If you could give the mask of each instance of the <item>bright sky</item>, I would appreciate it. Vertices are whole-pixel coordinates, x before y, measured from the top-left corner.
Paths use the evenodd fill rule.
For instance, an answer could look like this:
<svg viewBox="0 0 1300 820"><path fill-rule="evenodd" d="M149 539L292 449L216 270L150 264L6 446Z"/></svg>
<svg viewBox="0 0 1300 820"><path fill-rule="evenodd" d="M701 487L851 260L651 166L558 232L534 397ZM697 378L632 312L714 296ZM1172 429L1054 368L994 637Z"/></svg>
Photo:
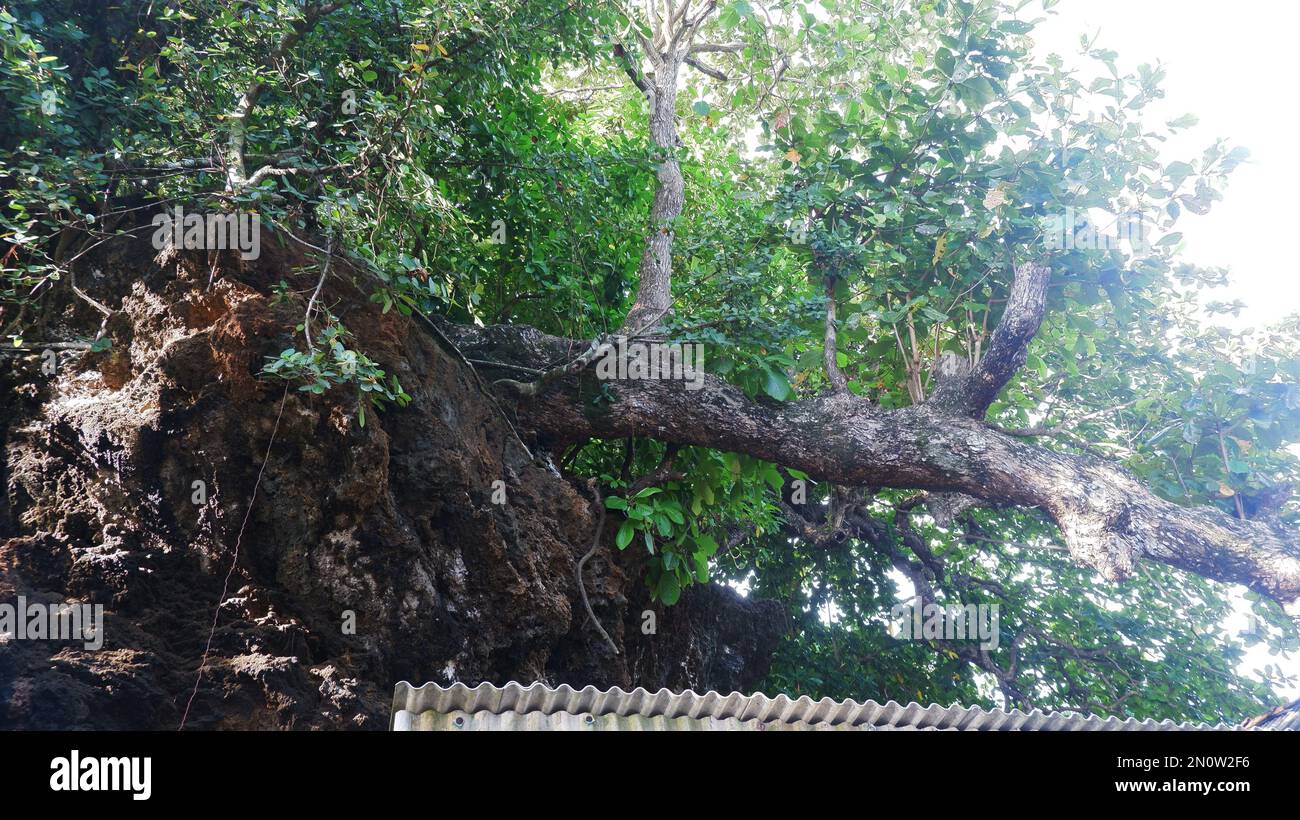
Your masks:
<svg viewBox="0 0 1300 820"><path fill-rule="evenodd" d="M1099 34L1096 45L1119 53L1119 69L1126 74L1143 61L1166 66L1165 99L1152 105L1151 126L1192 112L1200 123L1168 140L1164 160L1191 160L1220 136L1251 150L1251 159L1231 175L1223 199L1204 217L1185 212L1177 227L1184 235L1184 260L1198 265L1227 267L1231 284L1210 297L1226 301L1239 299L1247 304L1239 320L1215 319L1239 328L1262 326L1300 309L1300 264L1288 241L1292 235L1290 195L1300 189L1300 156L1296 144L1295 33L1300 25L1300 3L1280 0L1062 0L1034 31L1040 58L1055 51L1067 65L1095 74L1100 64L1078 55L1080 33ZM1274 657L1258 646L1249 652L1240 669L1245 672L1276 662L1293 674L1300 674L1300 658ZM1228 626L1235 632L1247 625L1244 612ZM1030 5L1021 14L1026 20L1035 16ZM1287 690L1292 697L1300 696L1299 686Z"/></svg>
<svg viewBox="0 0 1300 820"><path fill-rule="evenodd" d="M1041 57L1053 51L1091 76L1103 68L1097 62L1078 56L1080 33L1101 33L1096 45L1118 52L1120 71L1129 72L1142 62L1166 65L1165 98L1152 105L1152 126L1192 112L1200 123L1166 142L1166 161L1193 159L1220 136L1251 150L1251 160L1232 173L1224 198L1204 217L1185 212L1178 225L1185 238L1184 260L1198 265L1229 267L1232 285L1213 293L1217 300L1239 299L1247 304L1238 327L1260 326L1300 310L1300 265L1287 240L1292 237L1290 196L1300 189L1300 156L1296 144L1295 32L1300 28L1300 3L1280 0L1062 0L1033 32ZM1023 19L1033 19L1036 3L1022 10Z"/></svg>

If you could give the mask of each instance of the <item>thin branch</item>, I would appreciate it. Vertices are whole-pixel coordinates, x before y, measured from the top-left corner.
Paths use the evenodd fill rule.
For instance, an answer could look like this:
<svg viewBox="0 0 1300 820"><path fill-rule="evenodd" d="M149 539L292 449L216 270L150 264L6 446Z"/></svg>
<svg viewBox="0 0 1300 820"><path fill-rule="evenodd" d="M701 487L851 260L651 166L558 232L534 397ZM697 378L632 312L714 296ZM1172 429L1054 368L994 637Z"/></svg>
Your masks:
<svg viewBox="0 0 1300 820"><path fill-rule="evenodd" d="M334 243L332 237L327 244L325 259L319 279L306 307L304 318L304 334L309 352L314 350L310 329L310 322L317 299L328 276L332 259Z"/></svg>
<svg viewBox="0 0 1300 820"><path fill-rule="evenodd" d="M647 96L652 92L638 69L633 62L630 55L621 43L613 43L613 53L618 59L624 71L636 87Z"/></svg>
<svg viewBox="0 0 1300 820"><path fill-rule="evenodd" d="M1070 427L1092 418L1104 415L1127 408L1135 404L1140 399L1134 399L1121 404L1087 413L1074 419L1050 426L1037 425L1033 427L1017 429L1011 429L991 424L989 426L1003 434L1020 437L1034 437L1054 435L1063 432Z"/></svg>
<svg viewBox="0 0 1300 820"><path fill-rule="evenodd" d="M107 319L115 315L113 311L87 294L78 287L76 283L75 273L70 271L70 284L71 288L76 295L93 307Z"/></svg>
<svg viewBox="0 0 1300 820"><path fill-rule="evenodd" d="M729 78L725 73L704 63L696 58L688 55L684 60L685 64L710 77L722 82L728 82Z"/></svg>
<svg viewBox="0 0 1300 820"><path fill-rule="evenodd" d="M545 371L538 369L509 363L490 360L471 358L466 360L475 365L490 368L510 370L536 376L542 375Z"/></svg>
<svg viewBox="0 0 1300 820"><path fill-rule="evenodd" d="M255 79L249 85L237 104L231 122L226 154L228 190L236 192L248 186L249 182L245 167L245 150L248 126L252 113L266 85L260 80ZM310 5L305 8L303 18L291 25L290 30L283 35L275 47L261 62L259 69L269 70L275 67L297 43L305 35L314 28L321 19L345 5L348 0L333 0L322 5ZM262 174L259 180L266 177L261 168L254 176Z"/></svg>
<svg viewBox="0 0 1300 820"><path fill-rule="evenodd" d="M625 4L616 0L615 4L619 10L629 22L629 27L644 51L647 59L657 68L662 62L662 57L653 42L645 36L638 25L639 16Z"/></svg>
<svg viewBox="0 0 1300 820"><path fill-rule="evenodd" d="M689 51L691 55L702 53L736 53L746 48L745 44L740 43L728 44L720 44L700 43L692 46Z"/></svg>

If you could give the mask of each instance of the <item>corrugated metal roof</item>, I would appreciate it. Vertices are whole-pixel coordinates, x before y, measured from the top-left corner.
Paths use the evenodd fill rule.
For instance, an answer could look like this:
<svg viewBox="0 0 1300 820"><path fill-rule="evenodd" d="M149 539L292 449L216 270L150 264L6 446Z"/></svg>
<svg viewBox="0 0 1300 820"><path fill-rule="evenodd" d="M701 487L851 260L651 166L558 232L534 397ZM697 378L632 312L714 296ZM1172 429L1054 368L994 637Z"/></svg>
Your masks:
<svg viewBox="0 0 1300 820"><path fill-rule="evenodd" d="M1253 718L1245 722L1245 728L1275 731L1300 731L1300 698L1290 703L1277 707L1266 714Z"/></svg>
<svg viewBox="0 0 1300 820"><path fill-rule="evenodd" d="M1232 730L1232 726L1097 717L1078 714L931 705L845 701L778 696L683 692L635 690L560 687L512 682L500 687L485 682L472 688L458 682L446 688L430 682L418 688L403 680L395 688L390 728L397 731L526 729L539 730L702 730L717 729L768 730L848 729L869 730L1076 731Z"/></svg>

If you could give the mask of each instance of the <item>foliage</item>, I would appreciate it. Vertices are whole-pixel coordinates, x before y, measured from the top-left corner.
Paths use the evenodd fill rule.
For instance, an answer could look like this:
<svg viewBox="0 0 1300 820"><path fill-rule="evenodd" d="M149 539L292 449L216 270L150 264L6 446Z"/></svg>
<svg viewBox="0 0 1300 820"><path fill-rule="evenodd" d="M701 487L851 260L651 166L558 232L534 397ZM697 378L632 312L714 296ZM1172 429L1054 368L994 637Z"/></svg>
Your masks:
<svg viewBox="0 0 1300 820"><path fill-rule="evenodd" d="M1151 124L1145 109L1160 96L1161 66L1120 72L1115 54L1084 38L1090 75L1031 57L1037 3L724 0L700 37L736 48L708 56L726 80L685 69L677 113L687 204L675 230L673 340L704 343L708 368L762 401L789 401L825 390L822 344L828 287L836 306L838 362L850 390L891 408L917 403L932 391L941 353L977 362L1005 303L1014 262L1043 258L1056 270L1046 320L1021 372L990 410L991 423L1052 428L1042 445L1119 460L1166 499L1253 517L1300 475L1293 451L1300 425L1300 319L1252 332L1227 331L1212 320L1235 306L1204 299L1227 275L1181 261L1179 220L1208 210L1246 151L1217 141L1198 156L1163 162L1160 143L1195 118ZM327 232L376 272L381 309L442 314L461 323L517 322L578 339L616 328L630 301L656 176L643 103L609 48L630 31L616 4L589 2L358 0L324 17L275 65L263 61L304 12L300 2L123 1L109 14L90 0L4 0L0 14L0 98L11 123L0 135L2 333L16 337L43 312L76 257L131 226L134 210L170 203L258 211L265 223L297 240ZM916 559L893 523L904 493L870 487L865 509L890 532L896 557L852 538L827 549L784 529L781 497L800 476L748 457L689 447L674 455L674 478L628 491L666 457L656 442L595 442L568 456L569 468L614 487L606 506L623 514L617 545L648 550L647 584L663 604L710 577L785 603L796 626L779 651L768 687L798 694L995 703L1000 696L986 670L946 646L889 637L888 611L911 593L894 560ZM977 509L948 526L917 513L909 526L953 571L937 589L944 601L999 603L1003 636L992 658L1034 705L1149 717L1237 718L1273 702L1278 669L1262 682L1236 668L1246 646L1295 651L1300 635L1274 604L1249 597L1259 627L1245 636L1225 633L1233 591L1156 565L1121 586L1106 583L1067 559L1055 530L1038 512ZM311 394L348 382L379 404L410 398L329 319L316 345L298 344L268 362L266 373L302 381ZM263 88L248 125L247 166L279 169L247 189L228 185L231 105L256 81ZM1142 215L1141 241L1098 247L1051 245L1065 213L1071 236L1085 225L1112 232L1128 215ZM812 485L810 508L831 509L836 489ZM1294 503L1277 512L1295 524Z"/></svg>
<svg viewBox="0 0 1300 820"><path fill-rule="evenodd" d="M355 383L359 392L359 424L365 427L365 406L383 405L392 402L404 407L412 398L403 391L395 375L386 377L385 371L363 353L345 346L350 339L350 333L336 321L322 328L318 346L312 344L307 351L290 348L283 350L278 357L270 357L263 369L263 373L294 381L304 382L298 390L318 395L337 385Z"/></svg>

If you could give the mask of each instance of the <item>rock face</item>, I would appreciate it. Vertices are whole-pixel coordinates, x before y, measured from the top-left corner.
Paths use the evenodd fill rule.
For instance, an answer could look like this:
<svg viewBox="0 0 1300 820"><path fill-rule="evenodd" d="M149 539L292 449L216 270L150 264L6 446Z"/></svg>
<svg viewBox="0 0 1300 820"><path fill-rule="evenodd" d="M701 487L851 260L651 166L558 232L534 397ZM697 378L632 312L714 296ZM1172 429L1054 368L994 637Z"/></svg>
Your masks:
<svg viewBox="0 0 1300 820"><path fill-rule="evenodd" d="M360 272L343 270L321 295L368 355L398 378L413 402L358 421L356 394L343 387L317 397L256 376L267 356L293 345L288 332L303 318L303 298L276 294L276 283L287 279L310 291L316 268L264 235L262 257L252 264L194 256L157 256L147 241L114 245L78 266L80 287L116 311L109 321L110 351L62 351L52 375L41 352L0 356L0 603L72 601L104 605L104 648L90 651L78 641L9 640L0 643L0 729L173 729L183 720L192 728L385 728L393 684L398 680L478 683L484 680L731 690L754 688L782 630L781 607L711 586L691 588L674 608L651 607L634 557L612 548L613 526L585 573L592 606L621 649L616 656L587 622L574 577L575 562L590 546L596 522L591 491L578 480L561 477L540 453L529 454L470 369L428 327L368 302ZM101 318L69 294L34 342L87 336ZM202 679L195 675L229 574ZM642 634L643 611L656 611L656 634Z"/></svg>

